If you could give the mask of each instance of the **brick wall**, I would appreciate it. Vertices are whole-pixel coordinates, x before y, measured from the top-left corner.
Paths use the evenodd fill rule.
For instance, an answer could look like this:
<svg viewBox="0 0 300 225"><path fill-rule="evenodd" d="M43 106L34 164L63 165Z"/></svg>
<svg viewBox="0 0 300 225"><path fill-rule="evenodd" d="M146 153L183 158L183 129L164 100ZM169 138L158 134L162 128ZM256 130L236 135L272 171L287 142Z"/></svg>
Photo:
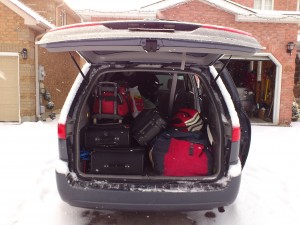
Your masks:
<svg viewBox="0 0 300 225"><path fill-rule="evenodd" d="M297 0L274 0L274 10L287 11L296 11L297 9Z"/></svg>
<svg viewBox="0 0 300 225"><path fill-rule="evenodd" d="M38 13L45 18L50 22L54 24L55 24L55 11L56 3L52 0L47 1L33 0L22 0L22 3L34 10L34 11Z"/></svg>
<svg viewBox="0 0 300 225"><path fill-rule="evenodd" d="M234 2L235 2L242 5L247 7L252 8L254 7L254 0L234 0Z"/></svg>
<svg viewBox="0 0 300 225"><path fill-rule="evenodd" d="M297 9L297 0L273 0L274 2L274 6L273 10L288 11L296 11ZM245 6L252 8L254 7L254 0L234 0L234 2L238 3Z"/></svg>
<svg viewBox="0 0 300 225"><path fill-rule="evenodd" d="M70 24L75 23L80 21L79 17L65 4L62 4L63 0L59 1L51 0L47 1L35 0L22 0L23 3L41 15L45 18L50 22L58 26L64 25L61 22L62 11L67 13L67 24ZM56 15L56 10L58 10L58 15Z"/></svg>
<svg viewBox="0 0 300 225"><path fill-rule="evenodd" d="M35 33L25 25L23 19L18 15L2 4L0 2L0 52L13 52L15 53L20 52L23 48L27 48L28 52L28 59L24 60L20 56L19 67L20 93L20 109L21 117L26 117L30 120L35 119L35 87L34 58L34 41Z"/></svg>
<svg viewBox="0 0 300 225"><path fill-rule="evenodd" d="M274 2L274 6L273 10L288 11L296 11L297 9L297 0L273 0ZM248 7L251 8L253 8L254 4L254 0L234 0L234 2L235 2Z"/></svg>
<svg viewBox="0 0 300 225"><path fill-rule="evenodd" d="M36 82L35 78L36 74L35 69L35 37L39 34L24 24L24 19L2 4L0 2L0 52L19 52L24 48L28 48L28 59L24 60L20 57L19 67L20 91L20 101L21 121L35 121L36 117ZM75 79L78 72L68 54L62 53L53 54L48 52L44 49L40 49L39 52L39 65L43 65L45 67L47 75L44 82L46 88L52 95L52 100L55 104L55 110L58 111L61 109L72 83ZM22 2L27 3L29 7L39 12L50 20L50 22L55 23L56 22L50 18L55 18L55 8L57 3L54 1L23 0ZM73 16L68 8L67 15L67 22L70 23L80 22L79 17ZM78 54L76 58L79 63L80 60ZM44 100L42 104L47 104Z"/></svg>
<svg viewBox="0 0 300 225"><path fill-rule="evenodd" d="M50 93L52 98L50 100L54 102L55 106L53 110L46 109L45 118L52 111L59 112L63 105L69 91L78 73L78 71L70 57L68 53L50 53L45 49L39 47L39 65L44 66L46 75L45 80L43 81L45 89L47 89ZM71 24L80 22L79 17L74 15L74 13L65 5L60 6L58 9L58 15L56 15L56 7L60 5L54 0L47 1L31 0L23 0L24 3L40 13L48 19L54 18L51 22L55 24L56 23L55 19L57 19L57 25L59 26L63 25L61 20L62 12L66 12L67 16L67 24ZM42 98L42 104L45 106L47 102L41 94ZM75 52L74 55L78 63L80 63L79 57Z"/></svg>
<svg viewBox="0 0 300 225"><path fill-rule="evenodd" d="M45 79L43 82L45 89L47 89L51 95L51 101L53 101L55 105L54 109L50 110L46 109L46 113L42 116L46 118L51 111L59 112L63 105L67 95L78 73L78 71L75 67L73 62L68 54L64 53L48 53L46 49L39 48L39 58L38 65L44 66L46 75ZM48 20L52 23L58 26L64 25L61 19L63 11L67 14L67 24L71 24L80 22L80 18L73 13L66 5L61 5L62 1L61 2L52 0L48 1L32 0L22 0L23 3L37 12ZM42 105L46 106L47 102L43 97L41 93ZM77 54L73 54L79 63L79 57ZM58 15L55 14L57 10Z"/></svg>
<svg viewBox="0 0 300 225"><path fill-rule="evenodd" d="M286 46L289 41L297 42L297 34L298 26L295 24L250 23L236 22L234 15L225 12L221 10L198 1L191 1L189 3L177 6L158 13L158 18L163 19L177 20L190 22L207 23L236 28L252 33L262 45L266 47L265 52L270 52L279 60L283 67L280 106L280 123L285 124L290 122L291 114L291 107L293 95L292 88L294 83L295 61L295 52L294 50L292 56L286 53Z"/></svg>
<svg viewBox="0 0 300 225"><path fill-rule="evenodd" d="M63 13L64 11L67 15L67 24L71 24L75 23L80 22L80 19L67 5L63 4L63 0L59 1L53 0L44 1L38 0L22 0L23 3L41 15L45 18L50 22L58 26L65 25L61 23L62 12ZM58 15L56 15L56 10L58 10Z"/></svg>
<svg viewBox="0 0 300 225"><path fill-rule="evenodd" d="M104 21L109 21L124 20L142 20L140 19L133 19L129 18L115 17L111 18L113 17L91 17L91 22Z"/></svg>
<svg viewBox="0 0 300 225"><path fill-rule="evenodd" d="M39 48L39 65L45 66L44 67L46 75L44 82L44 87L50 92L51 96L51 101L53 101L55 105L54 110L55 112L59 112L62 107L72 85L78 73L79 73L69 54L70 53L51 53L47 52L47 50L43 48ZM72 54L75 56L77 62L80 63L79 56L75 53ZM47 104L46 100L42 98L43 105ZM46 117L51 110L46 110Z"/></svg>

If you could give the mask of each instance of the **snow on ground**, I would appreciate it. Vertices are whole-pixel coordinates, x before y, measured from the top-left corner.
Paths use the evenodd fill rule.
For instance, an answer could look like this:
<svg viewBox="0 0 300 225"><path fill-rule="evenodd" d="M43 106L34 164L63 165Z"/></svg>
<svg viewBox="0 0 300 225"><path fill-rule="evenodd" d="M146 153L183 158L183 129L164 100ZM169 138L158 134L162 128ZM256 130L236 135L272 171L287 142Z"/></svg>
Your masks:
<svg viewBox="0 0 300 225"><path fill-rule="evenodd" d="M298 174L300 170L300 153L299 146L300 122L292 123L292 127L253 126L252 135L252 142L248 161L244 169L240 193L234 204L225 208L226 213L219 213L214 209L211 217L204 215L208 212L170 213L124 213L102 212L76 208L72 207L61 201L56 189L55 176L54 170L57 156L57 146L56 127L57 121L46 121L48 122L24 123L20 125L0 124L0 149L1 155L0 172L0 225L38 225L61 225L132 224L150 225L161 224L191 224L204 225L215 224L230 225L234 224L253 225L278 225L287 224L292 225L300 224L299 207L300 197L298 184L300 180Z"/></svg>

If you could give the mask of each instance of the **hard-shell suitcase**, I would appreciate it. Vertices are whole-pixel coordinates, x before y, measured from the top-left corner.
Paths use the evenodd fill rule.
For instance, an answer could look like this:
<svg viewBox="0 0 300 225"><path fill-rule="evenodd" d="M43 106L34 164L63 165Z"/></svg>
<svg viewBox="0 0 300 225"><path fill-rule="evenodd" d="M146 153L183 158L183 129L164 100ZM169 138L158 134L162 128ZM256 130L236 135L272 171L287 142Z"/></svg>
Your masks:
<svg viewBox="0 0 300 225"><path fill-rule="evenodd" d="M100 125L95 125L87 127L84 133L85 145L86 148L103 147L128 147L130 144L130 138L129 133L130 129L128 125L120 124L98 124Z"/></svg>
<svg viewBox="0 0 300 225"><path fill-rule="evenodd" d="M120 174L120 175L124 174L133 175L142 175L143 171L144 164L145 148L143 147L128 147L126 148L97 148L93 149L91 156L91 173L100 174L109 174L116 175Z"/></svg>
<svg viewBox="0 0 300 225"><path fill-rule="evenodd" d="M133 137L140 145L145 146L149 144L153 138L158 135L161 131L167 127L167 122L163 120L163 119L159 114L157 110L153 109L146 109L148 110L143 110L135 119L133 122L131 132Z"/></svg>

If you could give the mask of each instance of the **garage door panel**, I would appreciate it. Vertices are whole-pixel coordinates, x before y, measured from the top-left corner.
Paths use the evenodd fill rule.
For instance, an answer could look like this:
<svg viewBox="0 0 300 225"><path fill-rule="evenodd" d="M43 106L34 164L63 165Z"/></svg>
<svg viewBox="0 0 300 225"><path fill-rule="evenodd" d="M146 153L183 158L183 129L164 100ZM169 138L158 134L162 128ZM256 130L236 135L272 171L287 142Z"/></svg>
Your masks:
<svg viewBox="0 0 300 225"><path fill-rule="evenodd" d="M3 72L1 75L4 75L4 79L2 76L0 76L0 86L1 88L4 87L10 86L16 88L18 87L18 79L14 77L14 75L15 71L11 71L10 74L6 73L4 74ZM1 70L0 73L2 72Z"/></svg>
<svg viewBox="0 0 300 225"><path fill-rule="evenodd" d="M18 105L18 103L19 97L17 92L15 90L17 89L14 87L1 87L0 94L0 99L1 105L4 104L13 104Z"/></svg>
<svg viewBox="0 0 300 225"><path fill-rule="evenodd" d="M0 111L0 121L10 122L14 122L19 120L19 117L16 121L16 108L18 108L18 106L14 106L14 105L9 104L7 105L3 105L3 107ZM1 118L3 118L6 120L2 120Z"/></svg>
<svg viewBox="0 0 300 225"><path fill-rule="evenodd" d="M0 121L9 122L18 122L20 113L19 112L19 77L18 73L19 63L17 56L5 56L1 55L0 58Z"/></svg>

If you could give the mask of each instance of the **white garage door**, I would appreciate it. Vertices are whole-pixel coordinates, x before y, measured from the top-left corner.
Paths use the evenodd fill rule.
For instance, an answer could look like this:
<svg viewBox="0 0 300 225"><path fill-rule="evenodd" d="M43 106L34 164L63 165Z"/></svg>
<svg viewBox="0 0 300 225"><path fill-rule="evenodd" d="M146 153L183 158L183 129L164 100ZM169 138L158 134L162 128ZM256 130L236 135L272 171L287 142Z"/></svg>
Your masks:
<svg viewBox="0 0 300 225"><path fill-rule="evenodd" d="M0 54L0 122L19 122L20 115L19 108L19 70L18 72L19 64L19 59L17 55L10 55Z"/></svg>

